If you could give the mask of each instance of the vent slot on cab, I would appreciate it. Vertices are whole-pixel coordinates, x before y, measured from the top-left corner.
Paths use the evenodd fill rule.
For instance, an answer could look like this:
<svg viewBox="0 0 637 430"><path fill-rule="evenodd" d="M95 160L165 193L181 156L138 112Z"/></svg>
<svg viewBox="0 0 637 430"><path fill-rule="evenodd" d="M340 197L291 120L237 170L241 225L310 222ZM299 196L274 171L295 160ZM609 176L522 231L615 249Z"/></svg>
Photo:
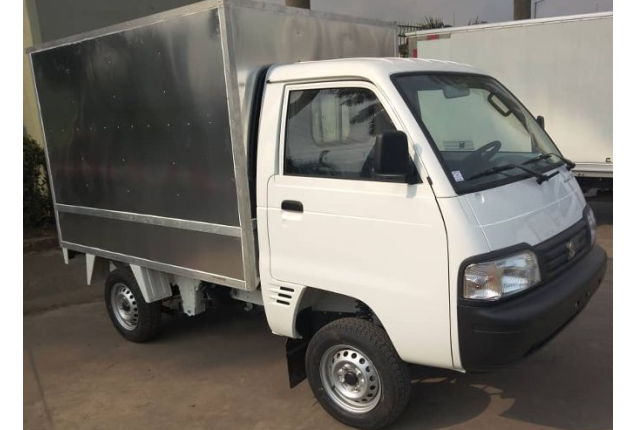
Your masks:
<svg viewBox="0 0 637 430"><path fill-rule="evenodd" d="M294 294L295 290L293 288L280 286L281 287L275 287L270 290L270 299L275 303L286 306L290 306L294 298Z"/></svg>

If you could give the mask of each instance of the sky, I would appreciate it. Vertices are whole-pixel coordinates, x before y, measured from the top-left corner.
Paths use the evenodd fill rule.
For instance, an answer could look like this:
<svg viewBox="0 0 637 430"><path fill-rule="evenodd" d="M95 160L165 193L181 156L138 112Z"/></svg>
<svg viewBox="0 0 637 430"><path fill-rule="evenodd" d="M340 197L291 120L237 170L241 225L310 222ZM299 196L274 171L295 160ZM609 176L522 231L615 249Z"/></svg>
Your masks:
<svg viewBox="0 0 637 430"><path fill-rule="evenodd" d="M418 21L425 17L430 16L440 18L447 24L458 26L466 25L478 17L480 21L495 22L510 21L513 17L513 0L311 0L311 7L316 10L357 16L367 18L391 21L409 22ZM542 17L555 16L607 11L612 11L613 0L544 0L537 3L537 16ZM286 0L266 0L273 3L284 4ZM539 0L531 0L532 5Z"/></svg>

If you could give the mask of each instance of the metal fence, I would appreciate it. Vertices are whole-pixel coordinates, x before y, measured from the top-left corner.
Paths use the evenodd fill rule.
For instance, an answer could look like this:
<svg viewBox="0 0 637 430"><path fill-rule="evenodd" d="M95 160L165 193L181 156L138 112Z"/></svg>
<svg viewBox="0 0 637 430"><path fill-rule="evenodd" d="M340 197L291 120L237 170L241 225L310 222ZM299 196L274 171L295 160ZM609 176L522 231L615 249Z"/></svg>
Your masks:
<svg viewBox="0 0 637 430"><path fill-rule="evenodd" d="M407 34L412 32L431 29L452 27L450 25L446 24L439 18L427 17L419 22L405 22L401 23L397 22L396 25L398 29L398 35L399 55L402 57L409 57L408 40ZM476 23L478 23L478 19L476 16ZM468 25L472 25L471 21Z"/></svg>
<svg viewBox="0 0 637 430"><path fill-rule="evenodd" d="M430 27L421 23L396 23L398 29L397 33L398 37L399 55L401 57L409 57L407 34L413 32L430 28Z"/></svg>

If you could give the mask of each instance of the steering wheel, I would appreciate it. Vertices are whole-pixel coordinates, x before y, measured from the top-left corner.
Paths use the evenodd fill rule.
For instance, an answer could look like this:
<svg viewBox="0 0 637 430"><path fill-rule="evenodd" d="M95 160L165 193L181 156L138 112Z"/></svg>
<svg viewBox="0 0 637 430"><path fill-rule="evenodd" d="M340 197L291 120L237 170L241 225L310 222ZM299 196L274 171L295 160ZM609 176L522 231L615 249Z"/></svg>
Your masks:
<svg viewBox="0 0 637 430"><path fill-rule="evenodd" d="M471 170L477 165L483 165L493 158L495 156L502 146L502 143L498 140L494 140L481 147L475 151L465 158L462 162L466 169Z"/></svg>

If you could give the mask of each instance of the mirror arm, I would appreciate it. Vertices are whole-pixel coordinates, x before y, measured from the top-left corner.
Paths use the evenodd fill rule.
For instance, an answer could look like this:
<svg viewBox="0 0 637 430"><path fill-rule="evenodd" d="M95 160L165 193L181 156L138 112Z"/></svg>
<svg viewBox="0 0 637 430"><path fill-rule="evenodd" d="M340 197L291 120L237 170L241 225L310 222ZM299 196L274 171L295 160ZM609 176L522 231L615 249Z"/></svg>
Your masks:
<svg viewBox="0 0 637 430"><path fill-rule="evenodd" d="M406 180L407 185L415 185L421 183L419 176L417 172L410 173L412 174L407 175Z"/></svg>
<svg viewBox="0 0 637 430"><path fill-rule="evenodd" d="M386 182L403 183L408 183L409 185L409 180L411 175L401 174L390 174L378 173L374 173L374 177L380 179L381 179Z"/></svg>

